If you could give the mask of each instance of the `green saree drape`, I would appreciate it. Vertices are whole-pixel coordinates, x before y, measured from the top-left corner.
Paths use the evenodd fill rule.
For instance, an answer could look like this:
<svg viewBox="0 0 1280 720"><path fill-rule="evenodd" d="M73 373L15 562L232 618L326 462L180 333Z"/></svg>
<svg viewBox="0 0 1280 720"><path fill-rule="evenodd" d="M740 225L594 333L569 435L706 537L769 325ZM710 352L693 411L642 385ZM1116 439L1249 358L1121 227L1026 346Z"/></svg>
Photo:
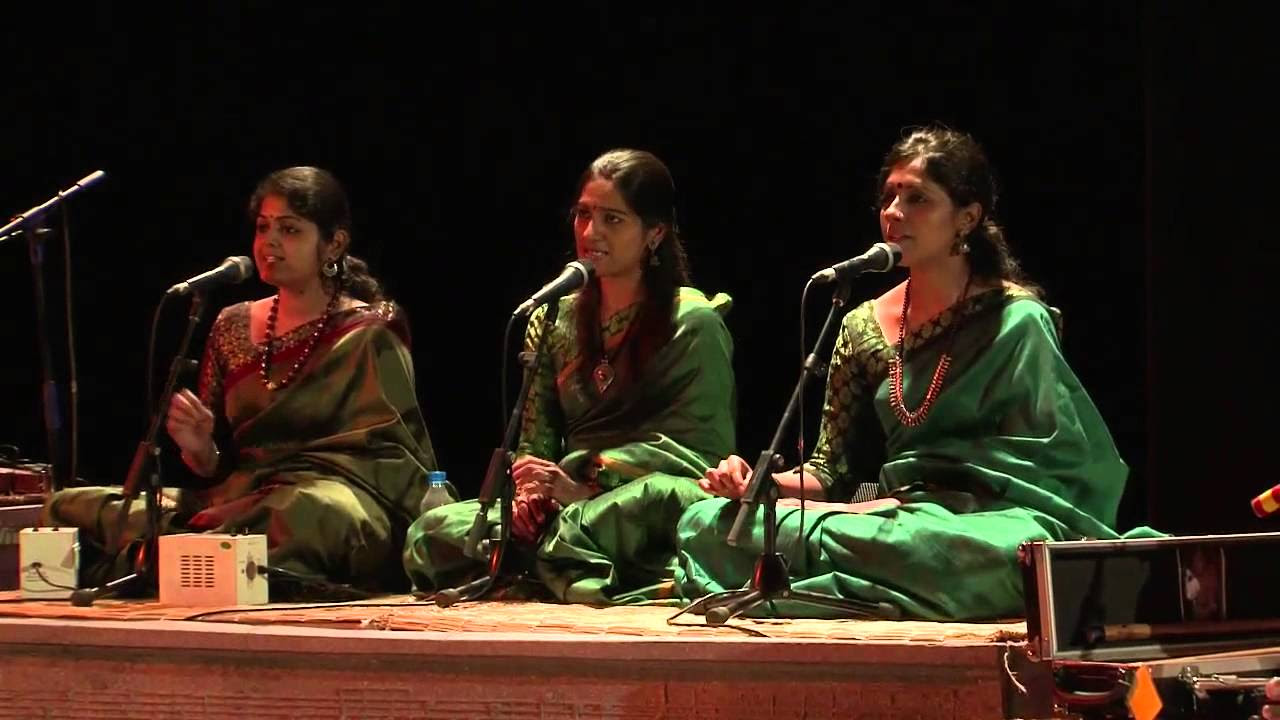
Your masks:
<svg viewBox="0 0 1280 720"><path fill-rule="evenodd" d="M903 396L907 408L918 408L954 328L951 370L927 420L913 428L900 423L889 405L888 361L896 351L885 340L868 301L845 316L833 355L819 441L807 467L824 485L831 500L846 501L859 482L878 482L882 493L900 498L902 506L864 514L809 511L802 530L797 509L779 509L779 550L789 557L794 588L838 596L893 603L908 617L943 620L1020 616L1024 603L1015 550L1023 541L1115 537L1116 512L1128 472L1098 411L1061 354L1054 313L1036 298L1015 289L997 289L976 295L910 335L906 345ZM758 517L749 539L732 549L724 541L737 510L737 502L710 500L693 505L680 522L680 590L688 599L746 584L764 538ZM780 614L823 616L829 612L805 604L780 602L775 609Z"/></svg>
<svg viewBox="0 0 1280 720"><path fill-rule="evenodd" d="M694 288L680 288L674 313L675 334L650 360L638 377L616 381L602 394L584 378L573 297L561 300L543 364L536 367L516 455L530 454L557 463L572 479L597 485L601 493L563 508L549 523L535 548L525 548L532 557L530 571L554 596L565 601L599 603L631 602L672 596L676 520L689 504L706 497L695 481L734 446L734 387L731 340L722 318L732 302L724 293L710 299ZM404 565L415 586L425 591L451 586L480 571L479 564L463 555L462 547L479 505L474 501L433 509L414 522L406 542ZM624 332L637 305L610 318L601 334L607 339ZM525 347L530 350L541 341L542 308L530 319ZM499 507L490 509L490 535L498 534Z"/></svg>
<svg viewBox="0 0 1280 720"><path fill-rule="evenodd" d="M402 589L406 584L398 562L402 539L425 489L425 473L435 467L434 454L416 398L407 323L395 304L384 302L338 312L330 318L296 378L283 388L269 391L260 378L260 348L249 341L249 303L226 307L212 327L201 367L200 397L216 416L215 437L222 452L217 476L204 488L183 490L164 512L165 532L212 531L266 533L271 566L369 589ZM132 503L123 527L118 523L122 499L117 488L69 488L51 498L45 509L45 524L74 525L87 531L106 567L124 560L122 552L145 528L141 498ZM272 355L273 380L284 376L299 357L319 320L284 334Z"/></svg>

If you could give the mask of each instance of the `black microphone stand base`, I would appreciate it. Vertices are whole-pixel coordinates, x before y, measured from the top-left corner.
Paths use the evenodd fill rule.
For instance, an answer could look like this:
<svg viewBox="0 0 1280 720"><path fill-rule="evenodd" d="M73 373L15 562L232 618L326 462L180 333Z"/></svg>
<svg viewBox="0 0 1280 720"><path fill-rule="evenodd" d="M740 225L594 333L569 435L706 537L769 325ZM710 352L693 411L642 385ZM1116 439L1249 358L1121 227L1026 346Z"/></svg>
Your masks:
<svg viewBox="0 0 1280 720"><path fill-rule="evenodd" d="M500 486L498 491L500 538L487 538L491 525L488 519L488 509L491 503L482 498L473 526L467 537L464 554L473 558L487 560L487 567L484 575L461 585L440 590L429 597L438 607L445 608L461 602L477 600L500 588L514 584L522 575L508 556L513 552L509 529L513 520L513 489L510 482L510 454L504 451L495 451L486 483L486 488L491 482ZM482 495L486 494L482 487Z"/></svg>
<svg viewBox="0 0 1280 720"><path fill-rule="evenodd" d="M111 581L98 587L78 589L71 594L70 601L72 605L79 607L89 607L97 600L112 595L120 594L136 583L146 583L148 574L144 571L137 571Z"/></svg>
<svg viewBox="0 0 1280 720"><path fill-rule="evenodd" d="M446 608L458 603L480 599L501 585L509 584L514 578L509 577L505 567L506 544L493 545L490 541L482 541L479 547L490 547L489 567L485 575L457 587L441 590L431 597L438 607Z"/></svg>
<svg viewBox="0 0 1280 720"><path fill-rule="evenodd" d="M706 625L718 626L762 604L782 600L805 603L838 611L848 617L862 619L896 619L901 615L896 607L889 604L837 597L806 591L792 589L784 557L778 553L764 553L758 557L751 583L746 588L719 592L704 596L671 617L669 623L682 614L704 614Z"/></svg>
<svg viewBox="0 0 1280 720"><path fill-rule="evenodd" d="M483 595L488 589L487 585L493 583L493 578L483 577L455 588L451 588L440 591L429 597L439 608L448 608L458 603L471 600L475 596Z"/></svg>
<svg viewBox="0 0 1280 720"><path fill-rule="evenodd" d="M159 479L154 476L150 479L151 486L142 491L146 504L146 527L143 535L119 550L119 554L128 557L134 571L97 586L77 589L71 594L70 601L72 605L80 607L91 606L96 600L110 596L137 598L154 597L158 594L158 577L157 568L159 529ZM123 516L127 516L128 505L133 501L125 497Z"/></svg>

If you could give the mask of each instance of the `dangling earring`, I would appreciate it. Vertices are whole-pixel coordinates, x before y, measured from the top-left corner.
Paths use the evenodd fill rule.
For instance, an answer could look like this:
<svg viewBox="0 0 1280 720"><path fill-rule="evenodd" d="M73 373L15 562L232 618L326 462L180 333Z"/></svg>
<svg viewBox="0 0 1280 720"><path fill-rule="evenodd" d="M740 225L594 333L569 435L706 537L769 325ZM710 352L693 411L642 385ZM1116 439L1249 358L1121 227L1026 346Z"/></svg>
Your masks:
<svg viewBox="0 0 1280 720"><path fill-rule="evenodd" d="M967 254L970 250L969 244L962 234L958 231L954 242L951 249L951 255L956 256Z"/></svg>
<svg viewBox="0 0 1280 720"><path fill-rule="evenodd" d="M330 260L322 265L322 272L326 277L331 278L335 277L338 274L339 268L337 260Z"/></svg>
<svg viewBox="0 0 1280 720"><path fill-rule="evenodd" d="M650 252L649 265L652 267L660 267L660 260L658 256L657 251L658 245L650 246Z"/></svg>

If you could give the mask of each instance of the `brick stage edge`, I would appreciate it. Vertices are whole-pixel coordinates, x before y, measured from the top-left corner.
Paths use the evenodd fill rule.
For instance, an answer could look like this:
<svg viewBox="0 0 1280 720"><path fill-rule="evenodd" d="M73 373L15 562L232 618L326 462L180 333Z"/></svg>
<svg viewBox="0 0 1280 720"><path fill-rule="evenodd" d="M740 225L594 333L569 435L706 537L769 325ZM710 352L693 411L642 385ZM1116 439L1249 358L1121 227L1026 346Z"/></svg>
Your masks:
<svg viewBox="0 0 1280 720"><path fill-rule="evenodd" d="M65 601L16 601L16 593L0 593L0 718L456 718L698 718L980 719L1045 716L1047 672L1026 660L1023 622L979 624L837 620L735 620L723 628L706 627L701 616L681 616L678 627L667 623L675 608L646 606L604 608L524 602L480 602L443 609L402 596L324 607L287 605L216 609L170 608L154 602L101 600L91 608L75 608Z"/></svg>

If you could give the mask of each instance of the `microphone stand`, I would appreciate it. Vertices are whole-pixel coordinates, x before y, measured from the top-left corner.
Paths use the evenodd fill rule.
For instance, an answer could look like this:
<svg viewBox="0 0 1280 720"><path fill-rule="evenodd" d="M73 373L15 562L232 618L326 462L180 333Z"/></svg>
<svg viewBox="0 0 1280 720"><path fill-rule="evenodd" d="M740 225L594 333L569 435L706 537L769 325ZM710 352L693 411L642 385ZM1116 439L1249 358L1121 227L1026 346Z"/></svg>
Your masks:
<svg viewBox="0 0 1280 720"><path fill-rule="evenodd" d="M505 431L503 445L493 451L479 495L479 506L464 545L464 554L474 559L488 559L488 569L485 575L460 586L439 591L433 598L438 607L448 607L459 602L480 599L497 586L500 579L509 580L521 573L513 568L510 558L511 530L513 516L514 484L511 474L513 454L519 439L524 407L532 387L532 379L537 367L545 357L548 340L558 314L558 299L552 299L547 305L538 345L532 352L522 352L517 356L523 368L522 382L517 401L512 409ZM495 500L500 503L500 531L496 543L487 538L489 526L488 514Z"/></svg>
<svg viewBox="0 0 1280 720"><path fill-rule="evenodd" d="M62 439L62 422L61 389L54 373L49 328L47 300L44 279L44 265L45 247L41 236L47 232L42 218L38 218L28 224L22 232L27 236L33 283L34 300L37 322L37 341L42 373L42 398L47 452L50 458L52 491L57 491L67 486L69 481Z"/></svg>
<svg viewBox="0 0 1280 720"><path fill-rule="evenodd" d="M47 449L52 473L52 490L56 491L65 487L72 478L67 477L68 468L64 456L59 386L54 377L51 348L49 338L43 265L44 255L42 236L48 232L44 222L44 215L79 191L101 180L106 174L99 170L81 179L45 202L17 215L0 229L0 242L23 235L28 239L37 317L37 337L42 375L42 395Z"/></svg>
<svg viewBox="0 0 1280 720"><path fill-rule="evenodd" d="M97 599L119 592L134 583L142 584L140 592L148 594L158 592L158 539L160 531L162 478L160 456L161 450L156 442L179 378L184 369L197 362L186 357L196 327L200 321L205 303L204 292L197 290L192 293L187 325L177 353L171 365L162 396L153 411L150 424L144 438L137 447L122 489L123 500L116 523L116 530L107 537L107 548L114 548L118 543L119 535L125 530L129 511L132 503L139 493L144 473L148 479L145 491L146 524L134 562L135 571L95 588L85 588L74 591L71 596L72 605L89 606Z"/></svg>
<svg viewBox="0 0 1280 720"><path fill-rule="evenodd" d="M825 372L816 352L823 344L836 318L847 302L850 281L843 279L833 297L831 307L812 351L805 359L800 377L768 449L762 452L753 469L750 481L740 501L739 511L727 538L728 545L737 547L746 524L752 517L757 506L763 506L764 542L750 581L745 588L706 595L669 618L668 622L685 613L704 613L707 625L719 625L763 603L786 599L843 611L853 618L897 618L901 612L889 603L850 599L791 589L787 560L777 549L776 503L779 493L772 474L783 469L785 460L778 452L785 432L795 415L807 381Z"/></svg>

